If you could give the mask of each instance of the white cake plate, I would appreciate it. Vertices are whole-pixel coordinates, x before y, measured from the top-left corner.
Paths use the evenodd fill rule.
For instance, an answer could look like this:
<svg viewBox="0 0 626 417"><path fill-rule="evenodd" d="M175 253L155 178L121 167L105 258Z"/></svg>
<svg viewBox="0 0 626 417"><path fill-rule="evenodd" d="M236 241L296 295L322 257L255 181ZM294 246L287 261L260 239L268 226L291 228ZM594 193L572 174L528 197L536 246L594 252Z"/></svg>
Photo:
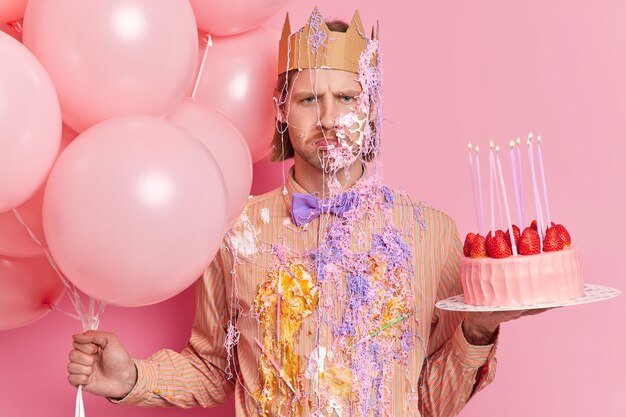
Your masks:
<svg viewBox="0 0 626 417"><path fill-rule="evenodd" d="M519 310L524 310L548 308L570 306L601 301L613 298L621 294L619 290L613 288L592 284L584 284L584 296L577 298L564 301L554 302L538 303L525 305L505 306L481 306L465 304L463 295L459 295L437 302L436 307L443 310L457 311L476 312L510 311Z"/></svg>

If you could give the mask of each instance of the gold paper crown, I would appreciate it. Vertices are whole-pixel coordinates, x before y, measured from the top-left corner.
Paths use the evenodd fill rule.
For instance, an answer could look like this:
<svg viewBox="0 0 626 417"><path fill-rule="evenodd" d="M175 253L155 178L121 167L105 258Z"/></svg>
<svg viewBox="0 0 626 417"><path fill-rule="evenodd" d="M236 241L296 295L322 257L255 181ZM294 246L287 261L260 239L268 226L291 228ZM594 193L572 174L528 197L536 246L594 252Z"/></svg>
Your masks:
<svg viewBox="0 0 626 417"><path fill-rule="evenodd" d="M346 32L334 32L329 29L318 8L315 7L306 25L296 33L291 34L291 27L288 12L286 17L279 46L278 75L291 70L317 68L342 70L359 73L359 58L367 45L368 39L364 34L363 26L357 9ZM371 40L378 39L378 24L372 28ZM377 57L373 55L371 65L375 65Z"/></svg>

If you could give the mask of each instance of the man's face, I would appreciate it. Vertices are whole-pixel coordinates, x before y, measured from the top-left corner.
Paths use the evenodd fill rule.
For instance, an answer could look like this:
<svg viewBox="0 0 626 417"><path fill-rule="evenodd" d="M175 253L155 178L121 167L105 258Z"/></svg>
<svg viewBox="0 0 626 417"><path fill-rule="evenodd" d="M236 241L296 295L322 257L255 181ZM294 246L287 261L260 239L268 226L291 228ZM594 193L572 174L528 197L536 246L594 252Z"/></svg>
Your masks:
<svg viewBox="0 0 626 417"><path fill-rule="evenodd" d="M335 158L341 150L350 155L357 155L363 140L362 133L357 120L367 123L367 115L358 111L358 102L362 89L355 73L345 71L328 69L321 70L308 69L298 72L290 81L291 87L285 104L281 110L281 118L288 123L289 136L295 152L296 164L301 160L319 169L328 170L328 157Z"/></svg>

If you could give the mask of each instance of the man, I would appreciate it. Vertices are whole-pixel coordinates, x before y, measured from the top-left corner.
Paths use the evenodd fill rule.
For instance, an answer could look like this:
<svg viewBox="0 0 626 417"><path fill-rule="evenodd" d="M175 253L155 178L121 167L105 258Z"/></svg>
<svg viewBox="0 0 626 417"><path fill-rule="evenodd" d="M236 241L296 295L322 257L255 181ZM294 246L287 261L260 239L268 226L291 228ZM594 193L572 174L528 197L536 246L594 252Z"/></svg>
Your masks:
<svg viewBox="0 0 626 417"><path fill-rule="evenodd" d="M144 360L133 360L112 333L92 332L76 335L68 369L70 383L117 402L153 406L208 407L223 403L235 391L237 416L455 416L475 393L491 382L495 372L495 343L500 323L526 313L489 313L465 316L435 309L434 302L460 293L459 274L461 246L455 225L447 215L382 185L377 157L380 146L380 58L376 31L366 38L357 12L351 23L325 22L316 8L305 27L292 35L287 19L280 42L278 87L275 95L277 127L273 145L274 160L294 159L294 167L282 188L251 200L236 225L226 236L222 248L197 285L197 310L189 345L180 353L165 349Z"/></svg>

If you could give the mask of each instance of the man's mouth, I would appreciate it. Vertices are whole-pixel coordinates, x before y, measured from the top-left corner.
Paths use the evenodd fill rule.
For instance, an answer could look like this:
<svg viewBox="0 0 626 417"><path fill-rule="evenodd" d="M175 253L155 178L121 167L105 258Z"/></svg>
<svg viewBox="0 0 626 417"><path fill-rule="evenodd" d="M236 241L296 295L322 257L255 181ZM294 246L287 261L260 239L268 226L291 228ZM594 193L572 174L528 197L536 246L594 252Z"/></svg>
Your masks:
<svg viewBox="0 0 626 417"><path fill-rule="evenodd" d="M321 138L315 142L315 145L319 147L328 146L337 146L339 142L337 138Z"/></svg>

